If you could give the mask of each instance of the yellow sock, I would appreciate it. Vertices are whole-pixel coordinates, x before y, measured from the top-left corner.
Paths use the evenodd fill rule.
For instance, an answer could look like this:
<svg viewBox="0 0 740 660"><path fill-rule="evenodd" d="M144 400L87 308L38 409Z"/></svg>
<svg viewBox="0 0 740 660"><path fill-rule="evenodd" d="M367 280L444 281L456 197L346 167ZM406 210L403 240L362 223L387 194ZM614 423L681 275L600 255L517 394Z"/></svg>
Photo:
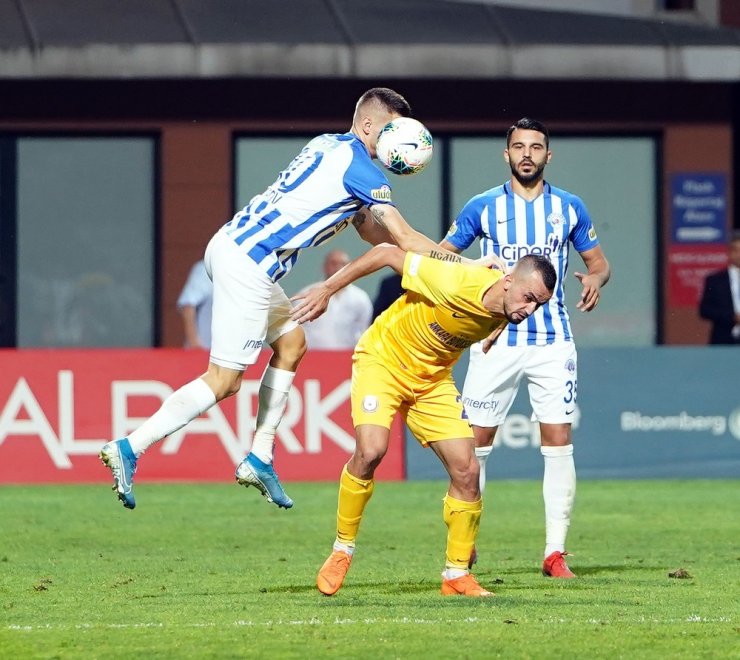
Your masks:
<svg viewBox="0 0 740 660"><path fill-rule="evenodd" d="M471 554L473 550L479 529L482 507L482 498L473 503L456 499L447 494L444 499L444 520L448 528L446 555L446 567L467 569Z"/></svg>
<svg viewBox="0 0 740 660"><path fill-rule="evenodd" d="M339 491L337 515L337 541L346 544L354 544L365 506L372 495L374 487L374 480L363 480L350 474L345 464L341 475Z"/></svg>

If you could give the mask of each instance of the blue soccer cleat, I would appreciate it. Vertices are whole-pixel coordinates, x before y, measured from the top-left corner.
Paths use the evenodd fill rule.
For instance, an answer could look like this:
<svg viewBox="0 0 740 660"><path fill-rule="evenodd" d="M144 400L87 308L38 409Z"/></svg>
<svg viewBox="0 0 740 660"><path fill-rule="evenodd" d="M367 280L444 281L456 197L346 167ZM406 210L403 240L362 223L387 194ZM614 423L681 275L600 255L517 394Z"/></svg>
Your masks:
<svg viewBox="0 0 740 660"><path fill-rule="evenodd" d="M135 500L132 489L133 485L133 476L136 470L137 460L127 437L119 440L109 442L103 446L99 454L101 461L111 470L114 480L113 490L117 492L118 498L127 509L135 509Z"/></svg>
<svg viewBox="0 0 740 660"><path fill-rule="evenodd" d="M269 502L274 503L279 507L288 509L293 506L293 502L284 491L274 470L272 465L265 463L251 453L238 465L235 475L237 482L246 487L255 486Z"/></svg>

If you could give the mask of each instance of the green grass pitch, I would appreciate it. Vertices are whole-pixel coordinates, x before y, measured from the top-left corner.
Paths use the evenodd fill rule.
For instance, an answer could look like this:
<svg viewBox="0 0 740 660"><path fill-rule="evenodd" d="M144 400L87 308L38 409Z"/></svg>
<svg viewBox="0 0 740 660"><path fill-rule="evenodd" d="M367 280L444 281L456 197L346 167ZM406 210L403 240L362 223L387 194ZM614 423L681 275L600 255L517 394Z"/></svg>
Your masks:
<svg viewBox="0 0 740 660"><path fill-rule="evenodd" d="M106 486L0 487L0 658L29 658L709 658L739 657L740 486L732 481L581 481L569 540L570 566L580 577L571 581L554 581L540 576L544 526L539 482L490 482L478 544L480 559L475 573L497 596L479 600L439 596L446 530L441 518L445 483L435 482L378 483L361 528L355 560L342 590L331 599L315 589L315 573L332 547L337 486L333 483L287 485L296 505L291 511L277 510L254 491L233 485L137 485L137 510L124 510ZM690 577L668 577L682 567Z"/></svg>

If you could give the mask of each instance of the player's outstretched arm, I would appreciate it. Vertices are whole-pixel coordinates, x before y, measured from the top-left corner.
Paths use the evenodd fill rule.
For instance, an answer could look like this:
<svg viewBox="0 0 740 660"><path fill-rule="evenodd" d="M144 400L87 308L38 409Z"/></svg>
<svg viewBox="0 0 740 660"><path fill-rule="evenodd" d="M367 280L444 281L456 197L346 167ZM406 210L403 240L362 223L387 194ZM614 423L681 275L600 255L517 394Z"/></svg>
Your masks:
<svg viewBox="0 0 740 660"><path fill-rule="evenodd" d="M470 260L463 257L463 262L493 268L505 273L507 272L506 262L497 255L492 252L491 254L480 258L476 260ZM462 250L445 239L442 239L438 245L445 251L459 254Z"/></svg>
<svg viewBox="0 0 740 660"><path fill-rule="evenodd" d="M405 252L396 246L385 243L374 247L364 254L349 263L331 277L307 291L297 294L291 298L291 302L297 302L291 315L294 320L300 323L311 321L319 317L326 309L332 295L349 284L364 276L374 272L386 266L393 268L398 273L402 275Z"/></svg>
<svg viewBox="0 0 740 660"><path fill-rule="evenodd" d="M400 213L396 207L386 204L375 204L369 210L365 209L362 224L370 224L365 230L366 234L355 224L361 236L370 242L375 242L365 236L370 236L374 238L379 235L387 236L386 241L396 244L402 250L436 258L443 261L460 262L472 262L460 255L443 249L433 241L410 226ZM378 227L388 233L380 235Z"/></svg>

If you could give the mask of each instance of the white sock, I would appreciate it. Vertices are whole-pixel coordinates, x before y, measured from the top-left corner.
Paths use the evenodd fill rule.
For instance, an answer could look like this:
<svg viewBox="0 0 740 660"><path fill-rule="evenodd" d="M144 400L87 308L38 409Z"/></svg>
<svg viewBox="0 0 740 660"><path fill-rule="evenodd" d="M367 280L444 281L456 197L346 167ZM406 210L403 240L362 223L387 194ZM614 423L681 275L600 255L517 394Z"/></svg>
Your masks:
<svg viewBox="0 0 740 660"><path fill-rule="evenodd" d="M212 390L201 378L197 378L171 394L162 404L158 411L133 432L127 436L133 451L137 457L144 453L151 445L181 428L207 410L216 403L216 397Z"/></svg>
<svg viewBox="0 0 740 660"><path fill-rule="evenodd" d="M546 532L545 558L555 551L564 552L566 539L576 492L576 475L573 456L573 444L562 446L541 446L541 452L544 458L543 496L545 508Z"/></svg>
<svg viewBox="0 0 740 660"><path fill-rule="evenodd" d="M349 544L343 543L336 539L333 546L333 551L339 551L344 552L352 557L356 546L353 544Z"/></svg>
<svg viewBox="0 0 740 660"><path fill-rule="evenodd" d="M492 445L475 448L475 454L480 467L479 483L481 496L483 495L486 484L486 462L493 449Z"/></svg>
<svg viewBox="0 0 740 660"><path fill-rule="evenodd" d="M442 575L444 579L450 580L458 578L468 574L470 572L464 569L447 567L444 571Z"/></svg>
<svg viewBox="0 0 740 660"><path fill-rule="evenodd" d="M265 463L272 463L274 452L274 440L277 427L282 418L287 402L290 389L295 376L295 372L274 368L268 365L263 374L259 390L259 400L255 433L251 445L251 453Z"/></svg>

